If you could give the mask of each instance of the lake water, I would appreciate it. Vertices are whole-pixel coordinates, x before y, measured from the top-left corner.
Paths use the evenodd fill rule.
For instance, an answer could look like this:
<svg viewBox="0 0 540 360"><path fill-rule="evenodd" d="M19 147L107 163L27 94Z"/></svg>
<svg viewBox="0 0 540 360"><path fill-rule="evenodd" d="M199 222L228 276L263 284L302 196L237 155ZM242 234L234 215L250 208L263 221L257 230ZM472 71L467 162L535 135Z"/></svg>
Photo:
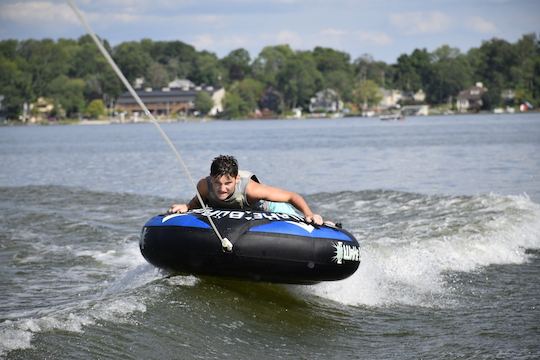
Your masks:
<svg viewBox="0 0 540 360"><path fill-rule="evenodd" d="M164 274L145 262L138 249L139 232L147 219L165 210L174 201L188 201L194 193L177 160L151 124L74 126L0 127L0 359L97 359L277 359L418 359L422 358L537 359L540 353L540 114L408 118L401 122L383 122L376 119L343 119L187 122L162 125L180 150L195 180L208 174L211 159L219 154L235 154L242 168L254 171L263 182L302 193L312 208L328 219L339 221L361 241L361 264L359 270L346 280L309 286L288 286Z"/></svg>

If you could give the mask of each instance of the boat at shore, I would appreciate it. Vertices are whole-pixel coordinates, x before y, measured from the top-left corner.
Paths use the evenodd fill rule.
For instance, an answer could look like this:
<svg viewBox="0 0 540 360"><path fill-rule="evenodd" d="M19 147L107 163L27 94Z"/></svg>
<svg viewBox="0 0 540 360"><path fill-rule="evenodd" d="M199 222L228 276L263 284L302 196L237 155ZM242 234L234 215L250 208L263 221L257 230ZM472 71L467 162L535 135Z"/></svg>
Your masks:
<svg viewBox="0 0 540 360"><path fill-rule="evenodd" d="M404 115L400 113L395 113L397 114L388 114L380 115L379 118L380 120L385 121L392 121L401 120L405 120L405 116Z"/></svg>

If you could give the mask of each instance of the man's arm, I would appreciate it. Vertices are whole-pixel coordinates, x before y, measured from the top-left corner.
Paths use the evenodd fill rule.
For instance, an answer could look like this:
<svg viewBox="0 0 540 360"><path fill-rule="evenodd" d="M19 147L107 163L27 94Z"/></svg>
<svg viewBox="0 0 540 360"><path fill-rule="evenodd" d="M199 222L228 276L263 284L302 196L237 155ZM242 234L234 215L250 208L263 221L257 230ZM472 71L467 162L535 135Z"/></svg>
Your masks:
<svg viewBox="0 0 540 360"><path fill-rule="evenodd" d="M265 185L250 180L246 188L246 194L250 203L260 200L265 200L277 202L287 202L303 213L305 218L308 223L313 222L318 225L323 225L323 220L321 216L313 213L303 197L296 193L282 189Z"/></svg>

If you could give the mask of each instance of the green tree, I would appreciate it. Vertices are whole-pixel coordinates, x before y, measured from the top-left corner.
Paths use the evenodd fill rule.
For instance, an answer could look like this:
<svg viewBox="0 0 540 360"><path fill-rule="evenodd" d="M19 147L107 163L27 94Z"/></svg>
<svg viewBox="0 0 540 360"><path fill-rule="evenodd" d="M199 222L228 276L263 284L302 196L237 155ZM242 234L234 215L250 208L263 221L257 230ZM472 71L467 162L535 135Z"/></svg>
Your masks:
<svg viewBox="0 0 540 360"><path fill-rule="evenodd" d="M336 90L339 94L342 99L347 102L352 100L352 96L354 84L354 77L348 73L339 69L334 71L330 71L322 74L323 78L323 88L328 88Z"/></svg>
<svg viewBox="0 0 540 360"><path fill-rule="evenodd" d="M8 119L17 119L21 113L24 102L28 102L32 101L31 80L31 76L27 73L18 68L18 61L9 59L0 54L0 95L4 96L2 103L2 112Z"/></svg>
<svg viewBox="0 0 540 360"><path fill-rule="evenodd" d="M59 76L67 74L69 67L69 59L64 47L58 46L52 39L45 39L40 41L36 40L27 40L20 43L18 50L19 54L25 61L20 69L30 74L32 85L33 100L39 96L46 96L49 85L53 80Z"/></svg>
<svg viewBox="0 0 540 360"><path fill-rule="evenodd" d="M159 41L153 43L151 47L150 54L154 60L159 62L165 64L171 59L177 59L181 62L189 62L193 61L196 55L196 51L194 47L180 41Z"/></svg>
<svg viewBox="0 0 540 360"><path fill-rule="evenodd" d="M70 46L71 49L70 66L69 72L65 75L76 78L84 78L89 75L98 73L104 70L109 66L105 59L89 35L80 37L74 46Z"/></svg>
<svg viewBox="0 0 540 360"><path fill-rule="evenodd" d="M249 106L238 94L232 93L227 93L225 96L223 105L224 109L223 114L222 112L221 117L228 119L237 119L246 117L250 112Z"/></svg>
<svg viewBox="0 0 540 360"><path fill-rule="evenodd" d="M519 103L526 101L530 102L537 106L540 106L540 40L536 34L526 34L514 45L514 49L517 60L517 64L511 68L511 76L513 80L516 91L516 101Z"/></svg>
<svg viewBox="0 0 540 360"><path fill-rule="evenodd" d="M371 55L365 54L355 60L353 66L356 81L360 81L371 80L377 83L380 87L387 88L391 88L394 86L393 81L395 71L393 67L381 61L375 61Z"/></svg>
<svg viewBox="0 0 540 360"><path fill-rule="evenodd" d="M150 66L152 62L150 55L144 50L140 43L136 42L124 42L115 47L113 55L114 60L122 71L127 80L132 84L136 78L147 76L147 70Z"/></svg>
<svg viewBox="0 0 540 360"><path fill-rule="evenodd" d="M378 105L382 99L382 95L376 82L372 80L367 80L363 81L360 81L354 91L354 101L357 106L362 109L372 108Z"/></svg>
<svg viewBox="0 0 540 360"><path fill-rule="evenodd" d="M276 90L269 86L263 93L259 101L259 105L262 110L267 109L277 114L282 114L284 109L284 103L283 96Z"/></svg>
<svg viewBox="0 0 540 360"><path fill-rule="evenodd" d="M316 47L314 48L312 55L318 70L322 73L333 71L342 71L347 73L353 72L350 63L350 55L344 52L338 51L330 48Z"/></svg>
<svg viewBox="0 0 540 360"><path fill-rule="evenodd" d="M192 62L182 62L176 58L170 58L165 66L170 79L181 78L181 79L188 78L190 73L192 72L192 68L193 66Z"/></svg>
<svg viewBox="0 0 540 360"><path fill-rule="evenodd" d="M431 57L426 49L418 50L420 49L415 49L411 55L404 54L399 57L395 66L395 76L394 83L399 89L407 91L416 92L419 90L424 88L432 75Z"/></svg>
<svg viewBox="0 0 540 360"><path fill-rule="evenodd" d="M110 66L93 41L90 36L86 35L79 38L77 42L58 41L69 50L66 50L71 53L70 59L70 69L67 76L71 78L80 78L85 80L85 86L84 95L86 100L101 99L108 101L117 98L122 91L123 86ZM108 51L112 51L108 41L103 41L104 46Z"/></svg>
<svg viewBox="0 0 540 360"><path fill-rule="evenodd" d="M317 68L322 76L322 83L321 88L327 89L329 88L337 91L341 98L347 101L351 101L353 84L354 83L353 68L350 62L350 58L349 54L329 48L315 47L312 54L314 60Z"/></svg>
<svg viewBox="0 0 540 360"><path fill-rule="evenodd" d="M95 99L90 102L86 108L85 112L85 116L86 115L93 119L98 119L103 116L105 115L106 111L105 105L101 99Z"/></svg>
<svg viewBox="0 0 540 360"><path fill-rule="evenodd" d="M475 65L473 76L483 82L486 86L488 90L484 95L484 108L489 109L502 103L501 92L506 89L513 87L514 83L512 76L512 68L518 64L517 56L511 44L504 40L498 39L491 39L493 40L483 42L478 51L474 51Z"/></svg>
<svg viewBox="0 0 540 360"><path fill-rule="evenodd" d="M511 68L517 64L517 58L515 53L511 44L504 40L498 39L491 39L493 40L483 42L479 49L480 61L476 69L476 75L490 86L494 84L498 87L503 87L512 80L511 72Z"/></svg>
<svg viewBox="0 0 540 360"><path fill-rule="evenodd" d="M317 70L316 65L314 60L309 52L297 52L294 56L288 59L284 68L277 74L278 90L284 95L285 103L288 108L296 108L298 105L305 109L307 108L311 97L322 87L322 78L321 73Z"/></svg>
<svg viewBox="0 0 540 360"><path fill-rule="evenodd" d="M432 75L426 81L425 88L428 102L434 104L439 104L449 102L462 90L472 83L472 71L466 57L456 48L452 48L447 45L437 48L432 54L433 63L432 66Z"/></svg>
<svg viewBox="0 0 540 360"><path fill-rule="evenodd" d="M203 52L198 53L194 61L194 66L193 71L188 78L196 84L202 84L214 86L220 86L222 82L222 75L226 71L220 66L219 60L215 54L205 51L201 51Z"/></svg>
<svg viewBox="0 0 540 360"><path fill-rule="evenodd" d="M241 97L249 111L252 112L257 109L259 101L264 91L264 84L259 81L249 78L243 80L235 83L230 87L230 92L234 93Z"/></svg>
<svg viewBox="0 0 540 360"><path fill-rule="evenodd" d="M252 65L252 71L254 78L269 86L276 88L278 80L277 78L279 73L284 69L289 59L295 56L295 54L288 45L278 45L276 46L268 46L263 49L254 61Z"/></svg>
<svg viewBox="0 0 540 360"><path fill-rule="evenodd" d="M85 82L81 79L71 79L64 75L60 75L51 82L48 87L47 92L54 99L56 103L60 104L68 117L71 117L81 113L84 108L85 101L84 94Z"/></svg>
<svg viewBox="0 0 540 360"><path fill-rule="evenodd" d="M155 88L161 88L166 86L170 81L169 76L167 70L165 66L157 62L153 61L147 70L147 75L146 82L150 87Z"/></svg>
<svg viewBox="0 0 540 360"><path fill-rule="evenodd" d="M194 63L197 56L197 52L193 46L184 43L180 41L161 41L153 42L149 40L145 42L145 47L154 61L166 67L168 78L172 79L177 78L185 78L189 76L193 70Z"/></svg>
<svg viewBox="0 0 540 360"><path fill-rule="evenodd" d="M16 40L10 39L11 40L6 40L0 41L0 55L7 59L14 60L19 56L17 48L18 48L19 44L20 43Z"/></svg>
<svg viewBox="0 0 540 360"><path fill-rule="evenodd" d="M241 48L232 51L225 57L220 61L227 72L229 82L231 82L243 80L246 76L250 75L251 71L250 63L251 61L249 53L247 50Z"/></svg>
<svg viewBox="0 0 540 360"><path fill-rule="evenodd" d="M194 106L195 110L200 112L200 113L204 115L208 114L213 107L214 103L212 98L208 93L204 91L201 91L197 93L194 103Z"/></svg>

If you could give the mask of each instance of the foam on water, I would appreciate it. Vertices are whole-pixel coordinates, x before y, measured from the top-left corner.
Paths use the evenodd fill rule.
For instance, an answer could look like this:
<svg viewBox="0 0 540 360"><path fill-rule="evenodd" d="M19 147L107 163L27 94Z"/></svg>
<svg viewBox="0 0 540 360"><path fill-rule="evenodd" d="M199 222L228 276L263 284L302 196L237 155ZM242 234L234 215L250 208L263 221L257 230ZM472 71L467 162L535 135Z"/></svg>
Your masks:
<svg viewBox="0 0 540 360"><path fill-rule="evenodd" d="M192 287L198 284L200 280L197 277L193 276L172 276L167 279L167 283L170 285L175 286L181 286Z"/></svg>
<svg viewBox="0 0 540 360"><path fill-rule="evenodd" d="M448 273L475 271L489 265L518 264L528 261L529 257L525 249L540 248L540 206L534 203L526 196L499 196L492 195L470 197L431 198L402 200L400 204L390 205L388 196L381 196L376 202L385 203L385 214L395 218L399 230L379 228L380 238L361 230L361 265L354 275L342 281L324 283L309 287L309 293L349 305L384 306L394 304L429 306L451 306L455 300L452 294L454 288L447 278ZM416 203L415 210L417 218L400 218L397 214L410 206L412 202ZM363 211L373 211L373 204L362 203Z"/></svg>
<svg viewBox="0 0 540 360"><path fill-rule="evenodd" d="M80 299L75 299L69 303L55 306L19 320L6 320L0 324L0 357L12 350L29 348L34 334L47 331L58 330L73 332L83 332L85 327L104 321L117 323L130 322L133 314L146 312L147 303L152 301L152 296L144 292L138 292L137 290L163 277L157 269L148 264L142 264L128 270L112 282L106 281L101 285L106 288L93 298L84 297ZM118 264L125 264L120 254L118 261L112 262ZM159 293L155 288L151 288L153 294Z"/></svg>
<svg viewBox="0 0 540 360"><path fill-rule="evenodd" d="M116 298L98 302L82 302L80 305L69 310L57 311L49 315L34 318L30 318L14 321L8 320L0 324L0 357L12 350L30 348L32 339L34 334L46 331L59 330L71 332L82 332L85 326L93 325L100 321L106 321L118 323L130 321L130 317L133 313L146 311L146 306L142 300L135 296L126 296L128 297Z"/></svg>
<svg viewBox="0 0 540 360"><path fill-rule="evenodd" d="M96 261L104 265L117 268L132 268L146 263L140 252L140 251L134 240L133 241L124 243L121 247L114 249L93 250L91 249L77 250L73 251L73 254L78 257L90 257Z"/></svg>
<svg viewBox="0 0 540 360"><path fill-rule="evenodd" d="M0 220L1 235L0 244L4 261L1 270L4 277L0 331L0 358L12 350L30 348L34 334L57 330L72 332L83 332L85 327L101 322L130 322L133 314L145 312L147 304L153 299L146 291L147 287L153 289L152 282L163 278L163 274L146 262L140 253L138 245L138 235L143 219L147 217L145 206L153 199L122 194L107 194L56 186L8 188L2 188L0 194L3 206L10 210Z"/></svg>
<svg viewBox="0 0 540 360"><path fill-rule="evenodd" d="M34 334L44 332L58 330L70 332L84 332L84 328L102 322L124 323L129 322L134 314L146 312L147 305L153 301L164 288L150 285L155 281L163 279L164 275L161 271L145 262L139 251L137 242L132 242L113 244L110 250L100 251L65 249L58 248L47 251L69 254L75 257L90 258L99 264L81 269L69 269L62 275L70 280L72 285L67 289L73 299L65 303L60 303L38 311L27 311L13 312L8 316L21 320L6 320L0 324L0 358L12 350L31 348ZM198 280L194 277L173 277L166 282L175 285L194 286ZM81 285L78 281L84 272L84 276L103 278L103 266L106 270L107 278L93 284ZM39 261L44 259L32 256L25 257L25 261Z"/></svg>

